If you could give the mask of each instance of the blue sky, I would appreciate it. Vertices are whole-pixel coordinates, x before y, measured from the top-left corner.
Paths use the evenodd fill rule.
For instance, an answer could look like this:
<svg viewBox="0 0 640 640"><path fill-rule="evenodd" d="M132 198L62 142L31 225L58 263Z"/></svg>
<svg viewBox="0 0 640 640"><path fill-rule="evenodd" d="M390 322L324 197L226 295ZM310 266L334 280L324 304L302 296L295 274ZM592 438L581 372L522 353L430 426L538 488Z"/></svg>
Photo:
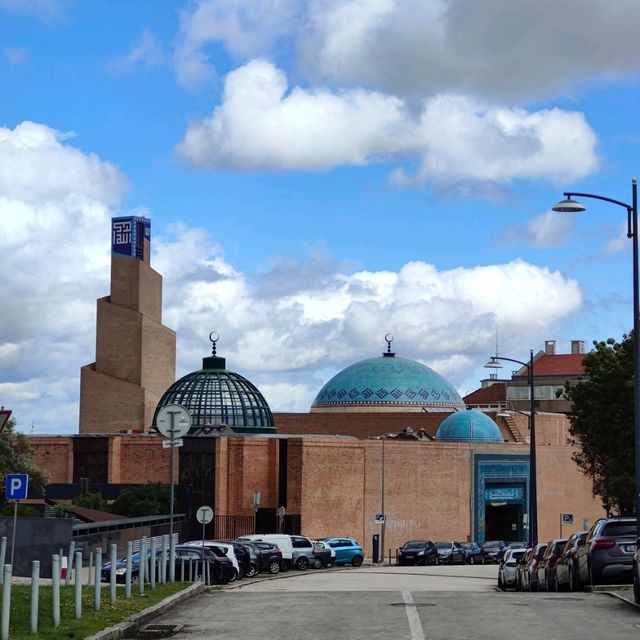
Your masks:
<svg viewBox="0 0 640 640"><path fill-rule="evenodd" d="M520 360L552 338L565 353L571 340L618 338L631 328L631 252L623 209L591 201L587 213L572 218L548 211L565 190L585 191L629 201L640 143L637 121L640 16L631 0L605 4L595 0L486 0L202 0L196 1L0 0L0 220L3 229L2 316L0 339L0 404L12 409L22 429L54 434L77 431L79 369L95 357L95 299L108 294L110 217L139 213L152 218L153 265L164 277L164 323L178 332L177 377L199 367L212 328L220 332L219 352L227 356L229 367L258 384L273 409L305 411L326 379L353 361L380 354L388 331L394 334L396 352L434 367L464 393L476 388L498 332L500 353Z"/></svg>

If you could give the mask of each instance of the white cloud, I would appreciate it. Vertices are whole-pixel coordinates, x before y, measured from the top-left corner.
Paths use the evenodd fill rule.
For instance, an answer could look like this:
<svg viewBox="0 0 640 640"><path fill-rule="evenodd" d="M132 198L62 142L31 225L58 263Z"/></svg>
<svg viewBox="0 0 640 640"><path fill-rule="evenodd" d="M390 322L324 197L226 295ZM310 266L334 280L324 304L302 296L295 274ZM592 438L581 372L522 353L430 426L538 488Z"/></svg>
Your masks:
<svg viewBox="0 0 640 640"><path fill-rule="evenodd" d="M562 246L572 234L575 227L575 217L570 214L561 214L550 210L530 220L520 227L512 225L507 228L503 234L502 239L506 244L528 243L534 246L547 247L553 247Z"/></svg>
<svg viewBox="0 0 640 640"><path fill-rule="evenodd" d="M293 20L302 4L299 0L198 0L181 13L180 30L176 40L174 54L174 66L179 84L187 89L196 89L215 78L217 73L206 52L207 45L217 42L222 42L233 57L241 59L259 54L269 49L279 37L290 32L294 24Z"/></svg>
<svg viewBox="0 0 640 640"><path fill-rule="evenodd" d="M3 49L3 53L8 62L12 65L16 65L24 63L28 58L28 53L26 49L21 47L6 47Z"/></svg>
<svg viewBox="0 0 640 640"><path fill-rule="evenodd" d="M596 0L485 0L253 0L198 0L182 13L174 63L180 83L191 88L215 76L213 44L224 47L238 63L259 55L283 57L294 51L297 70L311 82L329 82L342 86L368 86L398 95L420 97L443 92L490 98L523 100L572 90L581 82L639 72L640 46L636 34L640 28L640 17L635 0L618 0L611 4Z"/></svg>
<svg viewBox="0 0 640 640"><path fill-rule="evenodd" d="M154 34L148 30L144 29L139 39L128 54L109 63L107 67L110 72L117 75L128 73L135 67L139 65L143 65L147 67L152 67L162 64L164 57L161 45L157 40Z"/></svg>
<svg viewBox="0 0 640 640"><path fill-rule="evenodd" d="M243 170L324 170L343 165L360 165L388 158L398 162L408 157L417 159L420 165L412 176L400 167L393 172L392 181L401 185L431 182L444 187L477 183L503 183L522 178L541 178L557 182L573 180L594 171L598 164L595 153L596 137L581 114L554 109L534 112L486 106L460 96L440 95L426 101L419 116L414 117L405 102L396 97L365 90L333 91L326 89L305 90L299 87L289 90L285 74L268 61L254 60L227 75L222 101L209 118L192 122L177 149L179 155L196 167L213 169L222 167Z"/></svg>

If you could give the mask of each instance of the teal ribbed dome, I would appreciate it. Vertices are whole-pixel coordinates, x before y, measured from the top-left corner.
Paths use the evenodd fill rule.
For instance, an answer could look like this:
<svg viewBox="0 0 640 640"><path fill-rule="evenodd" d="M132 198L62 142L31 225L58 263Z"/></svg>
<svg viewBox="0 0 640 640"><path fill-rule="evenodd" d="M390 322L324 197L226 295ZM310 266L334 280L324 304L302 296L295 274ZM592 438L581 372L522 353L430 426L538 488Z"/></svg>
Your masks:
<svg viewBox="0 0 640 640"><path fill-rule="evenodd" d="M385 354L384 356L364 360L348 367L331 378L321 389L312 404L312 411L328 407L362 405L386 405L404 407L411 405L415 407L435 406L450 407L463 407L464 403L456 390L446 379L429 367L412 360Z"/></svg>
<svg viewBox="0 0 640 640"><path fill-rule="evenodd" d="M451 414L442 422L435 436L436 440L453 441L503 443L503 438L500 429L492 419L482 412L478 410L468 408L468 409Z"/></svg>

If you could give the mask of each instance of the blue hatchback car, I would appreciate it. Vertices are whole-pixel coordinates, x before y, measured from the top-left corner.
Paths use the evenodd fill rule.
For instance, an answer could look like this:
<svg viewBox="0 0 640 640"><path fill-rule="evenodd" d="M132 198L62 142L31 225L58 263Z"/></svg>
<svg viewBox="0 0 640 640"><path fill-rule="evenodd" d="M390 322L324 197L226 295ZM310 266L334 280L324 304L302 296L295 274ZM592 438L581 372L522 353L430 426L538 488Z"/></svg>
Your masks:
<svg viewBox="0 0 640 640"><path fill-rule="evenodd" d="M356 567L361 566L364 558L364 553L362 548L356 540L352 538L334 537L319 538L326 542L331 548L335 550L335 564L339 565L350 564Z"/></svg>

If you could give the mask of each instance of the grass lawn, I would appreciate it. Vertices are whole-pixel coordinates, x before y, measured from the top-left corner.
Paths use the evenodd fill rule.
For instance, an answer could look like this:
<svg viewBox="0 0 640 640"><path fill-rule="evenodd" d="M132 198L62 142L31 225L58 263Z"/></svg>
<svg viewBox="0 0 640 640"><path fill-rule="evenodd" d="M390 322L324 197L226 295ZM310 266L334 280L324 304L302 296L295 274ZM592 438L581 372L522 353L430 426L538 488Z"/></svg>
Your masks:
<svg viewBox="0 0 640 640"><path fill-rule="evenodd" d="M110 594L109 585L105 583L101 591L101 610L97 612L93 610L93 601L94 595L93 586L83 586L82 601L82 619L75 620L74 586L61 586L60 601L60 626L54 629L52 619L52 592L50 586L40 586L38 634L29 634L30 618L30 604L31 586L13 585L11 591L10 640L59 640L70 639L79 640L120 622L132 615L157 603L165 598L186 588L193 583L179 583L156 585L155 592L146 587L144 596L139 596L136 585L132 586L132 597L129 601L124 598L124 588L117 588L118 599L114 607L110 603Z"/></svg>

